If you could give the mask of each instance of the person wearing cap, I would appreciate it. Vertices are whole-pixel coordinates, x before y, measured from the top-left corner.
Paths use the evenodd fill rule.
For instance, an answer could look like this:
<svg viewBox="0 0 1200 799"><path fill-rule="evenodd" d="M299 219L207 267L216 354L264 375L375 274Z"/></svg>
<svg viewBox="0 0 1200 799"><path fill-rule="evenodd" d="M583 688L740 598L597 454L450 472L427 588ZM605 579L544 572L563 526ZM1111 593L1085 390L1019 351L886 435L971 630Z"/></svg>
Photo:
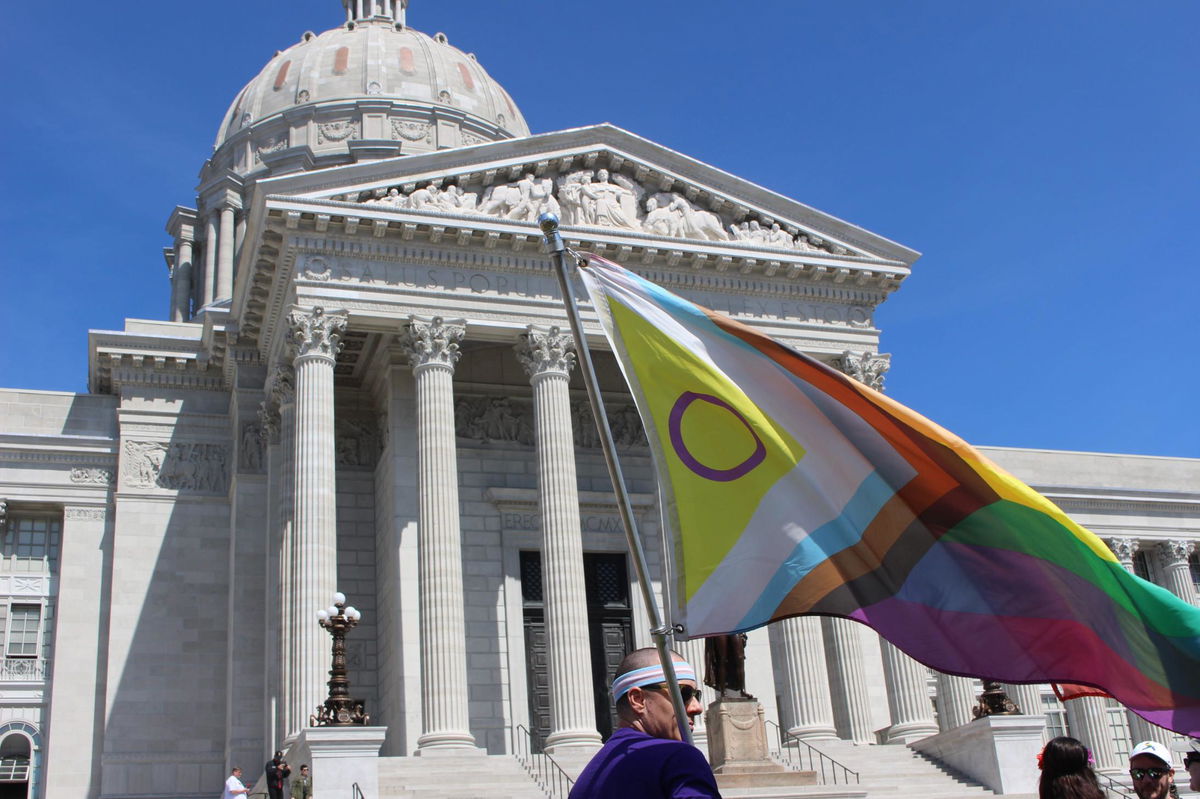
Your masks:
<svg viewBox="0 0 1200 799"><path fill-rule="evenodd" d="M1174 785L1174 770L1171 763L1171 754L1163 744L1153 741L1145 741L1136 745L1130 752L1130 774L1135 792L1140 799L1168 799Z"/></svg>
<svg viewBox="0 0 1200 799"><path fill-rule="evenodd" d="M626 656L618 668L610 691L618 716L618 728L581 773L570 793L571 799L721 799L712 770L700 750L683 741L657 648L638 649ZM703 711L694 669L678 654L672 653L674 669L690 724Z"/></svg>
<svg viewBox="0 0 1200 799"><path fill-rule="evenodd" d="M1189 775L1190 781L1189 786L1192 791L1200 791L1200 740L1190 737L1171 744L1171 749L1183 753L1183 764Z"/></svg>

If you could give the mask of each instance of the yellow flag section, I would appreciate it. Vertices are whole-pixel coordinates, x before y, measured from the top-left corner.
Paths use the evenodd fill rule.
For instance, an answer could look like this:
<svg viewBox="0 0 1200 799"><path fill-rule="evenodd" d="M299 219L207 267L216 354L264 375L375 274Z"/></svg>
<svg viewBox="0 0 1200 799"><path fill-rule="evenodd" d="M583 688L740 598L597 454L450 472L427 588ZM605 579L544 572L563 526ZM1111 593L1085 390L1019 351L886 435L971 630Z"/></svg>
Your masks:
<svg viewBox="0 0 1200 799"><path fill-rule="evenodd" d="M689 531L681 542L687 597L692 596L729 552L770 489L800 461L806 451L705 356L704 346L671 318L643 308L637 313L609 294L608 308L617 345L626 351L624 362L633 366L635 384L648 406L647 432L665 464L670 484L663 493L677 521L675 528Z"/></svg>

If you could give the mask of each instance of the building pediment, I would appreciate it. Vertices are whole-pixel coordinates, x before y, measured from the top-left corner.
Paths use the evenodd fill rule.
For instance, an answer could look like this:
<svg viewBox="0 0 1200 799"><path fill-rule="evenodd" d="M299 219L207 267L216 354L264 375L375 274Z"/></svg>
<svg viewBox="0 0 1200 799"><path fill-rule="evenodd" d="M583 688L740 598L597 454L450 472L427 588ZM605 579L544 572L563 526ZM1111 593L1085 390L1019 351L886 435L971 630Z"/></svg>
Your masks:
<svg viewBox="0 0 1200 799"><path fill-rule="evenodd" d="M628 240L630 249L642 242L661 242L664 256L677 244L697 243L721 250L711 260L718 265L723 254L739 261L741 270L767 272L800 255L813 259L848 259L847 263L884 267L892 280L901 280L919 253L875 234L610 125L600 125L518 139L379 161L262 181L257 188L261 194L326 205L325 220L335 217L379 231L389 216L399 220L415 216L462 231L464 222L533 225L544 210L558 214L569 237L621 256L618 238ZM758 253L746 270L746 253Z"/></svg>

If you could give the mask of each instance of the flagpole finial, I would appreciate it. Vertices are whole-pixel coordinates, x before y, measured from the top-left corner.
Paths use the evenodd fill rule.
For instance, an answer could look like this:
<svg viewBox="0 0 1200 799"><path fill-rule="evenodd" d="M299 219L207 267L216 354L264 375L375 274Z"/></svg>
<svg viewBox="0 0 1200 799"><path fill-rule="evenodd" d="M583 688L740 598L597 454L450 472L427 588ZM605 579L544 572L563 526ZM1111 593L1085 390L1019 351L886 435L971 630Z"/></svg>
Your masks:
<svg viewBox="0 0 1200 799"><path fill-rule="evenodd" d="M557 233L559 224L559 217L555 214L547 212L542 214L538 218L538 223L544 235L550 237Z"/></svg>

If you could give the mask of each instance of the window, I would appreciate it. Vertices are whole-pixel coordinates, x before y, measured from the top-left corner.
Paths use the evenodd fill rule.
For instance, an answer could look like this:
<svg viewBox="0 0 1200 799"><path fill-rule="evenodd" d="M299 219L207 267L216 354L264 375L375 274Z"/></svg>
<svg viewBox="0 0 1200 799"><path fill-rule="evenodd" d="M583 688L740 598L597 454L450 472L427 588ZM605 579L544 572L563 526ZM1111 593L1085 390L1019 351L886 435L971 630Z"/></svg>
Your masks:
<svg viewBox="0 0 1200 799"><path fill-rule="evenodd" d="M11 516L0 545L0 556L9 571L42 573L56 571L61 533L61 522L56 516L32 514Z"/></svg>
<svg viewBox="0 0 1200 799"><path fill-rule="evenodd" d="M19 734L8 734L0 745L0 782L24 782L29 779L30 765L30 745L28 739Z"/></svg>
<svg viewBox="0 0 1200 799"><path fill-rule="evenodd" d="M1056 737L1068 735L1065 710L1054 694L1041 694L1042 706L1046 719L1046 729L1044 734L1047 741Z"/></svg>
<svg viewBox="0 0 1200 799"><path fill-rule="evenodd" d="M1152 581L1151 578L1149 564L1147 554L1145 550L1139 550L1133 557L1134 574L1139 577L1147 581Z"/></svg>
<svg viewBox="0 0 1200 799"><path fill-rule="evenodd" d="M6 651L7 657L27 657L32 658L38 656L41 630L41 605L15 604L11 606Z"/></svg>
<svg viewBox="0 0 1200 799"><path fill-rule="evenodd" d="M1194 552L1189 556L1189 564L1192 583L1197 594L1200 595L1200 553Z"/></svg>

